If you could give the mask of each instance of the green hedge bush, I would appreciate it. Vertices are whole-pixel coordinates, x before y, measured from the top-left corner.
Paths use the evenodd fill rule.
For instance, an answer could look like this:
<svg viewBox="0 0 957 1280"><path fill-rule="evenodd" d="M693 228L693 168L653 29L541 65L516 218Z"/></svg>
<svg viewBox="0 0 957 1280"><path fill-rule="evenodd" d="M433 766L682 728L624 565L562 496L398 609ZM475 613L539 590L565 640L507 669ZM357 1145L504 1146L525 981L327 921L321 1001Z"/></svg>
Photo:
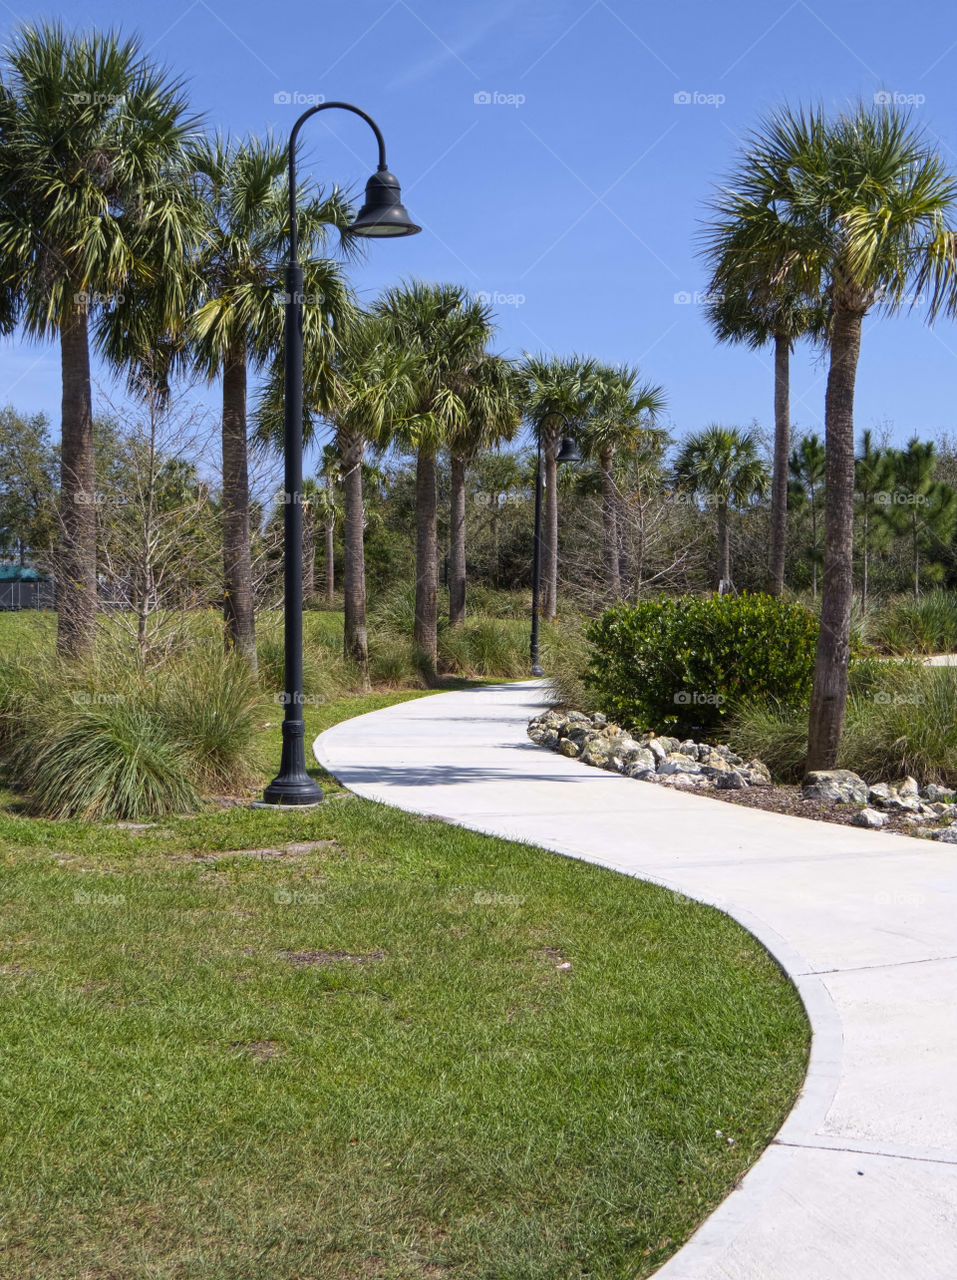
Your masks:
<svg viewBox="0 0 957 1280"><path fill-rule="evenodd" d="M682 734L719 728L736 705L745 700L772 699L786 706L808 702L819 624L804 606L761 595L697 597L689 596L613 607L584 627L592 649L585 678L601 709L618 723L636 729L671 730Z"/></svg>

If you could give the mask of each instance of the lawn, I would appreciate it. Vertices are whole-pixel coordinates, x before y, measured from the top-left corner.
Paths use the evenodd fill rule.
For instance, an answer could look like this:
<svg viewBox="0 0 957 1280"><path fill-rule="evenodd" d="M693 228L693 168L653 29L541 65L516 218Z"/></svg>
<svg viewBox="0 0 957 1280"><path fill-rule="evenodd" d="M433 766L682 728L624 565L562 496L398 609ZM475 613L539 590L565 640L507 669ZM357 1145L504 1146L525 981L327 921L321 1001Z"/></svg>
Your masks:
<svg viewBox="0 0 957 1280"><path fill-rule="evenodd" d="M801 1084L807 1052L807 1025L797 994L755 940L719 912L613 872L364 802L322 777L329 799L315 812L263 812L237 806L141 826L42 821L0 810L2 906L0 1103L4 1276L42 1280L414 1280L426 1277L514 1280L609 1280L653 1272L731 1187L776 1131ZM308 738L337 720L414 695L404 691L306 707ZM278 759L278 713L261 731Z"/></svg>

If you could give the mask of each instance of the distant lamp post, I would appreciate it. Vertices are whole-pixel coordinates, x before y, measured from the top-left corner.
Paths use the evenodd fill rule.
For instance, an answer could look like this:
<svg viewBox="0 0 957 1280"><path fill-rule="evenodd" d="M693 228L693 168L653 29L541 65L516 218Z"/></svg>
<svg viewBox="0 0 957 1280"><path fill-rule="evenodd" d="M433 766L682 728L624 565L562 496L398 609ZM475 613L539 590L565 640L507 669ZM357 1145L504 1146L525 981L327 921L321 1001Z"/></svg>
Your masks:
<svg viewBox="0 0 957 1280"><path fill-rule="evenodd" d="M535 677L543 677L545 673L539 662L539 626L541 583L541 534L543 489L542 446L543 422L538 424L538 448L535 487L535 515L533 565L532 604L530 650L531 674ZM582 462L582 457L572 436L564 436L555 460L558 464ZM560 417L567 428L570 424L565 414L550 414L549 417Z"/></svg>
<svg viewBox="0 0 957 1280"><path fill-rule="evenodd" d="M285 274L284 387L284 442L285 464L284 526L284 710L280 771L263 793L265 805L307 805L322 801L322 790L306 772L303 709L302 590L302 433L303 355L302 312L304 273L298 258L298 228L296 178L296 143L305 120L322 110L342 109L360 116L372 129L378 142L378 168L366 184L365 203L346 230L349 234L366 238L383 238L413 235L422 230L411 219L402 203L398 179L388 170L383 133L369 115L346 102L324 102L302 113L291 130L288 151L289 210L289 259Z"/></svg>

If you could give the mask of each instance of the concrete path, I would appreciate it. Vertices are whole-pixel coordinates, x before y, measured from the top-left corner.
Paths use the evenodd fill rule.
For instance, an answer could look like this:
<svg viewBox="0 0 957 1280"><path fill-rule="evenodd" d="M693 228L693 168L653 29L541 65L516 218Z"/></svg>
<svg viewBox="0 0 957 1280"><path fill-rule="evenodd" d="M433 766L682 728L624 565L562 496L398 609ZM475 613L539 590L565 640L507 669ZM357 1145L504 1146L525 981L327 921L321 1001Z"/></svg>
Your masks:
<svg viewBox="0 0 957 1280"><path fill-rule="evenodd" d="M343 784L360 794L413 812L439 816L476 830L528 842L668 886L726 911L753 932L787 969L803 997L814 1031L810 1068L800 1099L770 1147L739 1186L657 1276L665 1280L950 1280L957 1278L957 847L765 813L604 773L536 747L526 737L526 722L542 705L542 685L530 683L418 699L342 723L316 740L315 755Z"/></svg>

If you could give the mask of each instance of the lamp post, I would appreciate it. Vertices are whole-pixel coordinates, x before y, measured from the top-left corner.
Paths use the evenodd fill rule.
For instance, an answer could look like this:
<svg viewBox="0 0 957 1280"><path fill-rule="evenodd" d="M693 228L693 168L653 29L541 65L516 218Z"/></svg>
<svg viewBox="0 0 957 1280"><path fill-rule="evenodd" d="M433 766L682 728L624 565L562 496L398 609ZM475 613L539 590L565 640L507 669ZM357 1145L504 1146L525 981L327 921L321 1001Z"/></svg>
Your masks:
<svg viewBox="0 0 957 1280"><path fill-rule="evenodd" d="M542 456L542 435L544 418L538 424L538 445L535 490L535 517L533 563L532 606L530 649L531 674L535 677L543 677L545 673L539 662L539 624L541 581L541 536L543 481ZM556 459L557 464L581 462L581 456L573 437L565 435L562 439ZM565 414L550 414L549 417L559 416L567 428L570 424Z"/></svg>
<svg viewBox="0 0 957 1280"><path fill-rule="evenodd" d="M374 132L378 145L378 168L366 184L365 203L346 230L353 235L371 238L400 237L420 232L402 204L399 182L388 170L384 138L369 114L346 102L324 102L302 113L291 130L288 151L289 212L289 259L285 274L284 380L284 442L285 466L284 523L284 710L280 771L263 793L265 805L308 805L322 800L322 789L307 775L305 762L302 675L302 433L303 355L302 313L304 272L298 258L298 229L296 179L296 146L300 130L307 119L324 109L343 109L362 117Z"/></svg>

